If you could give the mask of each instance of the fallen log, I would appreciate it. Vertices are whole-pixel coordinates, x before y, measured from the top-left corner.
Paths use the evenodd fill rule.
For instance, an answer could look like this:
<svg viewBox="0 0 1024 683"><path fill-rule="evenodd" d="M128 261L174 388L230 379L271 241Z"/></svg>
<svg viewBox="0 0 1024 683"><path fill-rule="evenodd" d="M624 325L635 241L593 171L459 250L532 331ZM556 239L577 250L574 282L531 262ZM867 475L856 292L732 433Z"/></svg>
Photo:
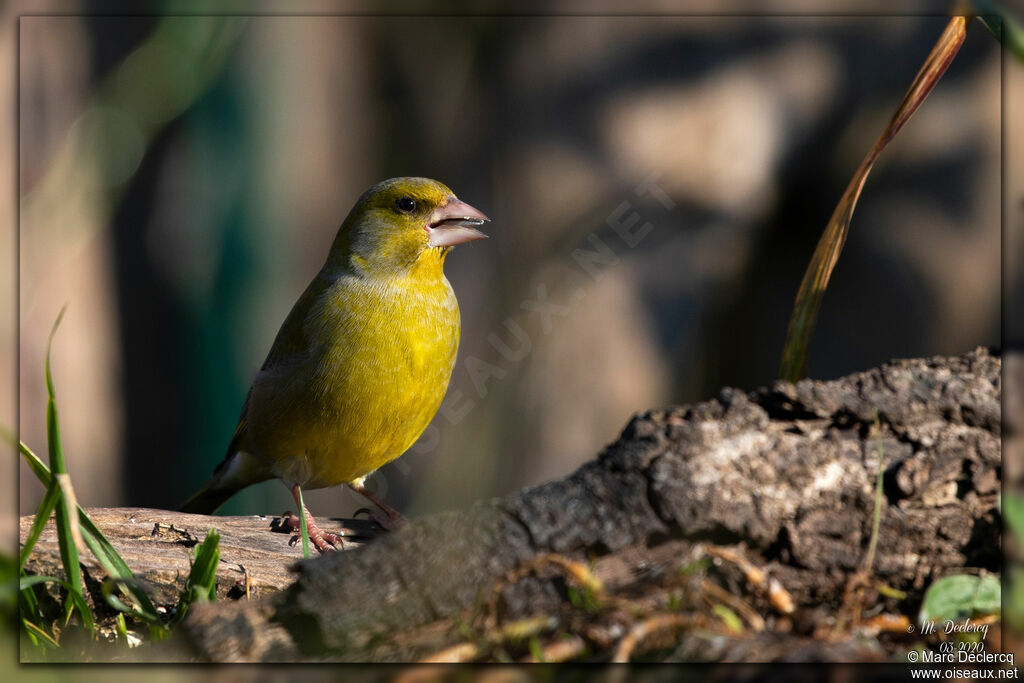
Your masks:
<svg viewBox="0 0 1024 683"><path fill-rule="evenodd" d="M982 348L961 357L901 360L833 381L780 382L750 394L727 388L714 400L635 415L616 442L566 478L457 511L428 516L361 547L293 564L297 551L285 543L262 549L266 563L245 560L265 578L264 598L195 605L172 647L140 657L190 657L208 661L356 660L399 661L509 658L563 653L605 661L649 651L661 660L882 659L892 656L884 639L866 643L862 635L902 631L930 582L947 574L997 571L1001 563L997 501L1000 485L1000 358ZM254 520L159 513L163 522L196 536L212 525L222 532L225 596L236 583L233 535ZM873 529L879 462L882 470L881 514L872 564L865 563ZM180 577L181 561L152 553L153 566L139 565L147 579L173 565ZM137 535L129 539L142 555L153 541ZM133 511L148 524L156 511ZM43 543L36 554L45 557L56 549ZM116 538L123 525L103 530Z"/></svg>

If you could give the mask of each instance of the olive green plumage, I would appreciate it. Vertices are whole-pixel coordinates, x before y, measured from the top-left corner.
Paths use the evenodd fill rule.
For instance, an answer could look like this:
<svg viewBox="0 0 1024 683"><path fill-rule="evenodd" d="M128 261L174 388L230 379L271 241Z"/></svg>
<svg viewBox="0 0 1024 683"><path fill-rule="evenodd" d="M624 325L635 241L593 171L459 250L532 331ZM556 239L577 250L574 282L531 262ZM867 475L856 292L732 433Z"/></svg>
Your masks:
<svg viewBox="0 0 1024 683"><path fill-rule="evenodd" d="M253 382L226 457L210 481L181 508L186 512L212 512L241 488L273 477L309 489L361 481L371 472L399 456L415 442L438 410L447 388L456 357L461 329L457 299L443 272L443 262L451 246L484 236L471 227L487 220L483 214L455 198L451 190L436 181L419 178L396 178L375 185L358 200L339 230L324 265L291 310Z"/></svg>

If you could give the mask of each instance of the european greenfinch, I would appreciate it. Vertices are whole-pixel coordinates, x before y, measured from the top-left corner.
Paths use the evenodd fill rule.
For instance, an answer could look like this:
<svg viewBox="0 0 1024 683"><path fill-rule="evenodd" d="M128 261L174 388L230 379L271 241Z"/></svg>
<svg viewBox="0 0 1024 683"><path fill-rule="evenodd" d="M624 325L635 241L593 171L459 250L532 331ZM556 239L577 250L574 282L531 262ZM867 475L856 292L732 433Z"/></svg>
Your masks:
<svg viewBox="0 0 1024 683"><path fill-rule="evenodd" d="M184 504L181 511L210 514L243 487L277 477L290 488L301 510L300 490L346 484L367 498L380 510L372 516L388 528L402 520L401 515L371 494L363 485L367 475L403 454L416 441L440 407L452 373L460 337L460 314L456 297L442 269L451 247L487 236L474 227L489 220L482 212L459 200L447 186L433 180L412 177L383 180L362 195L340 227L323 266L288 314L261 369L254 378L226 455L207 484ZM340 543L340 537L320 530L306 511L310 539L321 553Z"/></svg>

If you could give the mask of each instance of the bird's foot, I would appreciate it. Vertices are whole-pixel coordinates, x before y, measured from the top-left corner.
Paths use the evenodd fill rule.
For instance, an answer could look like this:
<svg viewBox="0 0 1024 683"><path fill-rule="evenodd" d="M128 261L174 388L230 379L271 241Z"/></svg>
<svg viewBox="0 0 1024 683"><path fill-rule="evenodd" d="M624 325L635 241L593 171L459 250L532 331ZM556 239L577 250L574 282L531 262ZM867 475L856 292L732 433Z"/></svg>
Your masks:
<svg viewBox="0 0 1024 683"><path fill-rule="evenodd" d="M374 508L362 508L355 513L356 516L361 512L366 512L370 518L387 531L393 531L407 522L406 518L398 511L385 503L364 486L360 484L349 483L348 486L354 491L373 503Z"/></svg>
<svg viewBox="0 0 1024 683"><path fill-rule="evenodd" d="M408 521L401 513L394 511L394 516L389 515L382 510L364 507L357 510L352 515L357 518L360 514L365 513L370 519L386 531L393 531Z"/></svg>
<svg viewBox="0 0 1024 683"><path fill-rule="evenodd" d="M307 530L309 539L321 554L344 547L343 535L321 530L307 510L306 514ZM289 527L296 534L289 540L289 545L294 545L301 540L301 518L290 511L286 511L281 517L283 523Z"/></svg>

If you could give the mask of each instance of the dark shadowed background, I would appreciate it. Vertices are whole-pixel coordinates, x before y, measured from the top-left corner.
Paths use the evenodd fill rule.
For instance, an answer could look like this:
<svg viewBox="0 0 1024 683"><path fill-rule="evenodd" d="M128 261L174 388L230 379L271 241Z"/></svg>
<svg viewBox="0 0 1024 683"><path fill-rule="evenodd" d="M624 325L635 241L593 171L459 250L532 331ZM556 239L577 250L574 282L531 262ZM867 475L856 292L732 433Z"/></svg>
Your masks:
<svg viewBox="0 0 1024 683"><path fill-rule="evenodd" d="M45 454L43 355L50 326L65 302L68 311L54 343L53 366L69 467L81 504L174 507L207 478L229 441L248 385L291 305L320 266L338 226L357 196L376 181L401 174L438 178L491 217L490 239L455 249L445 268L461 303L464 336L445 406L419 444L370 480L395 506L412 514L455 507L568 473L610 441L636 410L709 398L725 384L750 389L774 380L793 297L815 243L853 171L883 128L946 22L942 17L449 17L151 17L21 17L19 34L20 200L20 432L27 444ZM823 309L807 362L807 374L828 379L897 357L956 354L980 345L1000 344L1000 46L975 24L950 70L870 175ZM225 512L278 514L292 504L284 486L270 481L236 497ZM316 514L350 514L359 501L337 488L306 497ZM21 514L34 510L41 488L22 467Z"/></svg>

